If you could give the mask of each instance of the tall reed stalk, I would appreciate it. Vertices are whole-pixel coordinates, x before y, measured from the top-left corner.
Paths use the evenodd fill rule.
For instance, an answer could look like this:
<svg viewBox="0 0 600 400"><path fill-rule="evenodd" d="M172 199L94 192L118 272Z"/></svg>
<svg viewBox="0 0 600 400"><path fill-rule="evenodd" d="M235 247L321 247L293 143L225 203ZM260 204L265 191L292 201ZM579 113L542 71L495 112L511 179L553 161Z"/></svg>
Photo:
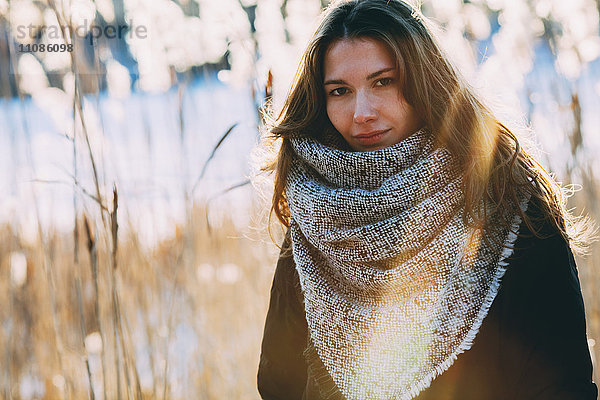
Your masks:
<svg viewBox="0 0 600 400"><path fill-rule="evenodd" d="M89 363L89 360L85 346L86 333L85 322L85 317L83 307L81 276L81 267L79 259L79 234L77 192L75 188L79 185L78 179L77 156L76 125L73 117L73 135L72 139L73 149L73 184L74 188L73 193L73 208L74 212L73 231L73 260L75 268L75 281L77 300L77 304L79 313L81 341L89 388L89 400L95 400L94 390L92 376ZM75 106L73 103L73 116L75 111Z"/></svg>
<svg viewBox="0 0 600 400"><path fill-rule="evenodd" d="M63 359L64 347L62 340L62 333L60 329L60 323L57 314L56 291L56 285L52 266L48 254L48 250L42 229L38 197L35 185L31 184L31 199L32 199L37 225L37 238L39 245L43 252L43 269L46 275L48 295L52 320L55 355L59 365L59 370L65 379L67 387L67 395L70 400L72 396L72 386L69 375L65 372ZM30 181L33 182L36 176L36 168L31 143L31 138L29 126L26 115L26 104L23 92L19 80L23 78L19 75L16 57L16 51L13 40L9 40L9 52L10 64L15 76L15 85L19 100L22 128L25 138L26 155L28 163L31 169ZM8 12L10 13L12 3L8 2Z"/></svg>

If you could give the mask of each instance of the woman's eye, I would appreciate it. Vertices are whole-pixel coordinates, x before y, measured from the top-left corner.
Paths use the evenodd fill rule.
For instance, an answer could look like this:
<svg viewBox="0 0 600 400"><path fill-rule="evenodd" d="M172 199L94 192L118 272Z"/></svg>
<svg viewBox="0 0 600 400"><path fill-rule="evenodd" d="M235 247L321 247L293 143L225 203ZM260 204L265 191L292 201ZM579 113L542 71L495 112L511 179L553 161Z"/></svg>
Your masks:
<svg viewBox="0 0 600 400"><path fill-rule="evenodd" d="M329 94L329 95L334 96L341 96L347 93L349 89L342 87L339 88L336 88L330 91Z"/></svg>
<svg viewBox="0 0 600 400"><path fill-rule="evenodd" d="M387 86L392 83L393 79L394 78L383 78L379 79L376 83L376 86Z"/></svg>

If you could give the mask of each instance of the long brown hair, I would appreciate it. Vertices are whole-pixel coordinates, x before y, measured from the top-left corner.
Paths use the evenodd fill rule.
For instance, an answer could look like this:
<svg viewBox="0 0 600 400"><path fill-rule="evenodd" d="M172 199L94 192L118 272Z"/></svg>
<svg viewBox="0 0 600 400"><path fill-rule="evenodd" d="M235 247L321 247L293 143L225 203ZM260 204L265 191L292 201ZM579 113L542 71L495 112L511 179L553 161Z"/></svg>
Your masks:
<svg viewBox="0 0 600 400"><path fill-rule="evenodd" d="M400 0L343 0L329 7L303 56L292 88L278 117L269 130L271 139L282 140L276 161L267 168L276 171L271 213L275 214L281 223L289 227L290 214L286 199L285 187L293 153L288 139L297 136L311 136L319 139L327 135L338 134L327 117L323 81L323 59L328 48L334 41L342 39L369 38L383 42L394 56L400 74L404 97L434 134L436 145L446 147L458 160L464 173L465 218L483 227L490 216L485 214L489 204L508 228L512 223L512 216L518 213L535 235L539 236L543 220L549 221L576 250L584 251L586 230L580 227L583 220L575 218L567 211L564 190L544 168L521 147L517 138L478 98L472 89L456 70L437 44L425 19L417 10ZM543 217L535 221L521 210L518 200L527 195L540 206Z"/></svg>

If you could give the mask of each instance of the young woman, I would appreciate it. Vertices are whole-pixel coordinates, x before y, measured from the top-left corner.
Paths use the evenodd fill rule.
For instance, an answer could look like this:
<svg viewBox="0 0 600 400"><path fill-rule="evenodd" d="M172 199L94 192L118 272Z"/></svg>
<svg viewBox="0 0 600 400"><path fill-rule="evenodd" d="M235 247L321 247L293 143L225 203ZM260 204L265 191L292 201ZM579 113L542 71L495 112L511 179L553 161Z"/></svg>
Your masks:
<svg viewBox="0 0 600 400"><path fill-rule="evenodd" d="M264 399L596 399L597 389L591 379L592 367L587 344L583 302L571 248L581 238L565 206L560 186L519 145L516 137L482 104L439 49L419 12L399 0L355 0L339 2L328 9L305 53L296 81L271 135L282 140L276 170L273 212L289 229L276 270L264 334L258 377L259 391Z"/></svg>

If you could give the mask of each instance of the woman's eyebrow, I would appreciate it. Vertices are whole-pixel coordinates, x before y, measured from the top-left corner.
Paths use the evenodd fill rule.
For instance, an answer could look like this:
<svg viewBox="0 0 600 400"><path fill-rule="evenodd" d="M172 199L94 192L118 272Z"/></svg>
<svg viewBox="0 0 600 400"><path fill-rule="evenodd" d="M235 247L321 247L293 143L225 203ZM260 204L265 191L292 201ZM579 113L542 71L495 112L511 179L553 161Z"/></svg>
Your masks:
<svg viewBox="0 0 600 400"><path fill-rule="evenodd" d="M338 85L343 85L347 84L344 80L336 79L334 80L328 80L324 82L324 86L327 85L335 84Z"/></svg>
<svg viewBox="0 0 600 400"><path fill-rule="evenodd" d="M366 77L366 80L370 80L384 73L394 70L394 67L389 67L377 71L370 74ZM343 85L347 84L344 80L340 79L334 79L330 80L326 80L323 85L325 85L323 86L335 84L336 85Z"/></svg>
<svg viewBox="0 0 600 400"><path fill-rule="evenodd" d="M370 80L386 72L388 72L394 69L393 67L389 67L380 70L376 72L372 73L367 76L366 80Z"/></svg>

